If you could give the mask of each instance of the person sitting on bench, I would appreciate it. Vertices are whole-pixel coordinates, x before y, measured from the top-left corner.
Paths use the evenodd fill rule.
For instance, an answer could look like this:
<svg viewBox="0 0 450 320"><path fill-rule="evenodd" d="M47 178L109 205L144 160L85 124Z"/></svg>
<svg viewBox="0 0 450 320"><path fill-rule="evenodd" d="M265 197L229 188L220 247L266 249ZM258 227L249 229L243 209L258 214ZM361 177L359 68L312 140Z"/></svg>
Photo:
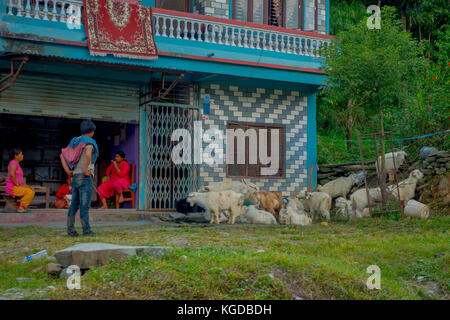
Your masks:
<svg viewBox="0 0 450 320"><path fill-rule="evenodd" d="M67 176L66 184L63 184L59 189L56 194L56 196L55 207L59 209L68 209L70 206L72 195L72 186L71 184L72 176L70 175Z"/></svg>
<svg viewBox="0 0 450 320"><path fill-rule="evenodd" d="M29 212L27 209L36 194L32 187L25 184L23 178L23 171L19 163L23 161L24 157L23 152L20 148L14 148L10 153L10 161L8 167L8 178L6 184L6 193L14 198L16 197L20 198L20 205L17 211L20 213Z"/></svg>
<svg viewBox="0 0 450 320"><path fill-rule="evenodd" d="M123 190L127 189L131 186L129 173L130 171L130 167L129 163L125 160L125 154L122 150L115 153L115 158L107 169L106 173L109 179L98 187L98 191L99 197L102 203L101 209L108 209L106 199L114 195L116 191L119 195L119 203L123 203Z"/></svg>

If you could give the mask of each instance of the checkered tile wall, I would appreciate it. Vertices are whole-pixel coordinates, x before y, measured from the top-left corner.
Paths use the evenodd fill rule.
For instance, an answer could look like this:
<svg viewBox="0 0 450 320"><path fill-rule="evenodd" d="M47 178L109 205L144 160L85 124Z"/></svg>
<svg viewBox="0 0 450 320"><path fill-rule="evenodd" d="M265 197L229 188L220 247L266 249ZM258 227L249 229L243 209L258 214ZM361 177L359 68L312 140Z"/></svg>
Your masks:
<svg viewBox="0 0 450 320"><path fill-rule="evenodd" d="M241 88L234 86L227 86L215 84L200 88L202 100L205 94L209 94L211 98L210 114L209 119L203 121L203 129L216 128L226 132L227 121L236 121L273 124L282 124L286 126L286 178L280 179L271 178L257 179L247 179L265 190L279 191L285 196L290 196L307 186L307 170L306 165L307 151L306 147L307 137L307 97L298 91L257 88ZM225 163L221 165L211 165L202 164L200 168L200 185L207 184L213 184L227 180Z"/></svg>

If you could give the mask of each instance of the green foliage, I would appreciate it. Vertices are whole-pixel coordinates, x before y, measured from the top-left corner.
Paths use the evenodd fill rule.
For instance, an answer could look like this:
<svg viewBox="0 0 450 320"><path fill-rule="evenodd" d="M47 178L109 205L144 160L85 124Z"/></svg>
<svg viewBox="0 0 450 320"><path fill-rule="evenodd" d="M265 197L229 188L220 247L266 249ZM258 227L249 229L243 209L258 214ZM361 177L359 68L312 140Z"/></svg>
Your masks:
<svg viewBox="0 0 450 320"><path fill-rule="evenodd" d="M330 34L336 35L340 32L349 30L352 25L356 24L366 17L366 7L362 1L354 0L348 1L331 1L330 10L330 15L333 19L330 19Z"/></svg>
<svg viewBox="0 0 450 320"><path fill-rule="evenodd" d="M436 18L441 24L437 29L433 46L439 48L430 55L437 63L427 59L430 44L412 39L414 34L404 31L404 22L399 17L408 14L413 14L412 10L428 10L424 3L418 8L418 3L414 2L405 7L395 4L399 10L386 6L382 7L380 30L368 30L365 19L353 14L353 21L358 21L353 25L344 25L339 22L348 12L337 12L336 29L341 29L331 46L321 51L324 56L323 65L328 77L322 92L318 97L318 130L321 137L319 143L319 162L344 162L359 159L359 152L355 145L349 144L346 152L337 140L356 140L357 134L380 131L378 108L383 108L384 130L393 131L394 147L404 147L408 145L417 153L420 146L429 145L444 149L449 147L448 135L436 136L421 140L400 141L395 139L417 136L449 129L449 119L448 97L449 93L448 66L450 47L450 33L441 20L447 9L440 7L440 18ZM373 1L345 1L333 4L335 8L341 7L351 12L360 12L359 6L374 4Z"/></svg>
<svg viewBox="0 0 450 320"><path fill-rule="evenodd" d="M356 106L362 107L364 103L364 109L376 107L387 102L403 103L408 97L411 85L416 79L418 74L423 74L426 61L421 55L421 49L418 43L414 41L409 33L401 31L400 23L395 15L395 10L390 7L383 7L381 29L368 29L364 20L350 27L349 31L339 33L337 38L332 39L332 45L322 51L324 56L323 67L328 76L326 80L326 85L323 89L328 98L346 103L350 97L356 101Z"/></svg>

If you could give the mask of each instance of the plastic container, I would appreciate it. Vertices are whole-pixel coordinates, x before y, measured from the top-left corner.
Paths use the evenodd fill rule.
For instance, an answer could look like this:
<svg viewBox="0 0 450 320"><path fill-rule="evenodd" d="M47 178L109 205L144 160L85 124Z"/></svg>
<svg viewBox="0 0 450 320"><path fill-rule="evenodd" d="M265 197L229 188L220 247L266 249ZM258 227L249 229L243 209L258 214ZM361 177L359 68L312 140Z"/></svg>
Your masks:
<svg viewBox="0 0 450 320"><path fill-rule="evenodd" d="M416 217L424 219L429 217L430 209L428 206L412 199L408 201L406 207L405 205L404 211L405 215L409 217Z"/></svg>
<svg viewBox="0 0 450 320"><path fill-rule="evenodd" d="M26 256L24 260L20 261L20 263L28 262L34 260L43 258L47 258L48 256L48 254L46 250L43 250L41 251L31 255Z"/></svg>

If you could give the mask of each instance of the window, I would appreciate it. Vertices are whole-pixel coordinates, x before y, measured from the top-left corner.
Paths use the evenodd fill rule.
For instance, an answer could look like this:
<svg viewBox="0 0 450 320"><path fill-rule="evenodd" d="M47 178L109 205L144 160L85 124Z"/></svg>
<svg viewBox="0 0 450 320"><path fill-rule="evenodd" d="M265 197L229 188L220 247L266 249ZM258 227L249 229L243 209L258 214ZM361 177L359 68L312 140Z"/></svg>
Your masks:
<svg viewBox="0 0 450 320"><path fill-rule="evenodd" d="M186 12L190 12L191 10L190 0L176 0L178 1L170 0L156 0L155 7L165 9L177 11Z"/></svg>
<svg viewBox="0 0 450 320"><path fill-rule="evenodd" d="M233 19L276 26L284 27L294 29L303 30L303 20L304 0L233 0Z"/></svg>
<svg viewBox="0 0 450 320"><path fill-rule="evenodd" d="M268 0L235 0L232 2L233 8L233 19L263 24L267 24L267 4Z"/></svg>
<svg viewBox="0 0 450 320"><path fill-rule="evenodd" d="M236 122L227 122L227 177L249 177L272 178L283 178L285 175L285 125L276 125ZM273 143L277 144L272 147Z"/></svg>

